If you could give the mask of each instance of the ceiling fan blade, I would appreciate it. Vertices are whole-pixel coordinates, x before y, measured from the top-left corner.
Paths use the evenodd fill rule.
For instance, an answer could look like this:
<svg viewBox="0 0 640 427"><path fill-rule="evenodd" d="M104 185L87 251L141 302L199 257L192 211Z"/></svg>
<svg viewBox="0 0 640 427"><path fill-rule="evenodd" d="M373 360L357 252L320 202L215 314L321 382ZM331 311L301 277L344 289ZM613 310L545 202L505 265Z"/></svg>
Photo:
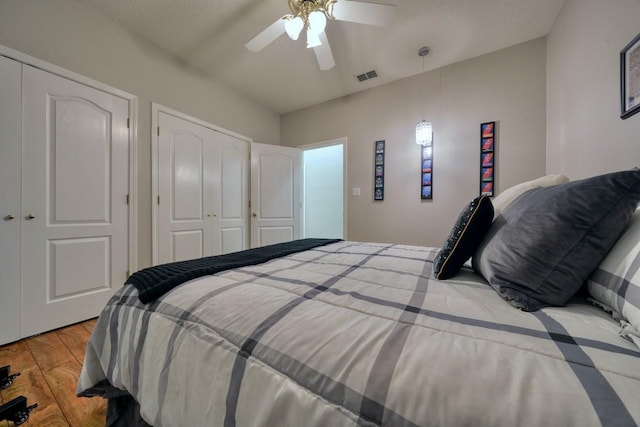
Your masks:
<svg viewBox="0 0 640 427"><path fill-rule="evenodd" d="M318 35L322 44L313 48L315 53L318 64L321 70L328 70L334 67L335 63L329 43L325 32L323 32Z"/></svg>
<svg viewBox="0 0 640 427"><path fill-rule="evenodd" d="M245 46L248 50L254 52L258 52L274 41L279 37L286 32L285 27L285 21L284 17L282 17L268 27L248 42Z"/></svg>
<svg viewBox="0 0 640 427"><path fill-rule="evenodd" d="M389 24L395 13L395 5L371 3L343 0L339 0L333 7L333 16L338 20L346 21L364 24L380 26L385 26Z"/></svg>

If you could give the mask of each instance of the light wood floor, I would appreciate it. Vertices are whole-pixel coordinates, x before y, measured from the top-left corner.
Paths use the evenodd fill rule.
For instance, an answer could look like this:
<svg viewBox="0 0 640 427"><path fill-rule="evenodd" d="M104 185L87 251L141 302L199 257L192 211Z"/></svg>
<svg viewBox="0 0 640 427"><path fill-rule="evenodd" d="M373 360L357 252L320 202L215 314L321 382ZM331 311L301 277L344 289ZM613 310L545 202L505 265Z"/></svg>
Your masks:
<svg viewBox="0 0 640 427"><path fill-rule="evenodd" d="M99 398L78 398L75 391L84 357L87 342L96 320L93 319L0 347L0 367L11 364L11 373L22 373L14 381L13 385L4 390L0 390L0 404L5 403L18 396L26 396L28 406L37 403L38 407L31 413L29 419L23 426L28 427L44 426L49 427L67 426L78 427L105 426L106 400ZM0 427L13 427L13 423L0 420Z"/></svg>

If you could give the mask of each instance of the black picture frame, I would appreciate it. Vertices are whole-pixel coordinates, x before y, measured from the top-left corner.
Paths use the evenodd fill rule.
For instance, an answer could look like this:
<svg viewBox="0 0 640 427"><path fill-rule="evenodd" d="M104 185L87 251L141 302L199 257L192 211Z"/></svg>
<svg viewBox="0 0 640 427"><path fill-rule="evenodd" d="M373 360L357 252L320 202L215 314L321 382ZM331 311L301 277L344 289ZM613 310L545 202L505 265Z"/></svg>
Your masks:
<svg viewBox="0 0 640 427"><path fill-rule="evenodd" d="M621 101L621 119L626 119L640 111L640 33L634 39L621 50L620 55L620 79Z"/></svg>
<svg viewBox="0 0 640 427"><path fill-rule="evenodd" d="M433 142L424 146L420 146L421 154L421 194L420 196L421 200L433 200Z"/></svg>
<svg viewBox="0 0 640 427"><path fill-rule="evenodd" d="M384 201L384 173L385 151L385 140L379 140L374 142L374 201Z"/></svg>
<svg viewBox="0 0 640 427"><path fill-rule="evenodd" d="M496 130L496 121L486 122L480 124L480 195L494 196L495 167L496 169L495 158Z"/></svg>

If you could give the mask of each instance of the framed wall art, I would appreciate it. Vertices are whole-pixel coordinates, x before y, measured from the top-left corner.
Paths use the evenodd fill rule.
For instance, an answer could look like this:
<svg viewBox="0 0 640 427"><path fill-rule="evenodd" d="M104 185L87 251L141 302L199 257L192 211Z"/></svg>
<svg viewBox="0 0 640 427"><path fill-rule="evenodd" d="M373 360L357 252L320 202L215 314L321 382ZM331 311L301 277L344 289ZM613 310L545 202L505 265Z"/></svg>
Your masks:
<svg viewBox="0 0 640 427"><path fill-rule="evenodd" d="M481 156L480 161L480 195L493 196L494 192L495 164L495 144L496 140L495 127L495 122L485 122L480 125Z"/></svg>
<svg viewBox="0 0 640 427"><path fill-rule="evenodd" d="M374 148L374 201L384 201L384 172L385 150L385 140L375 141Z"/></svg>
<svg viewBox="0 0 640 427"><path fill-rule="evenodd" d="M419 147L421 148L421 200L430 200L433 198L433 194L432 190L433 186L433 157L432 144L433 143Z"/></svg>
<svg viewBox="0 0 640 427"><path fill-rule="evenodd" d="M621 118L625 119L639 112L640 110L640 33L628 45L623 48L620 54L621 106Z"/></svg>

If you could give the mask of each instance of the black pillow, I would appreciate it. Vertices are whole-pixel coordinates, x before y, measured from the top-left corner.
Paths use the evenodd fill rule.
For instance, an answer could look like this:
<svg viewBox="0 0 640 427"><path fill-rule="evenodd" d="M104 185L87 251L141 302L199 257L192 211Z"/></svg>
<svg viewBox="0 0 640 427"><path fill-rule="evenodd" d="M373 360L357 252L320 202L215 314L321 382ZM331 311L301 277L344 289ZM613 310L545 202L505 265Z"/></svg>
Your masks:
<svg viewBox="0 0 640 427"><path fill-rule="evenodd" d="M433 267L433 274L437 279L444 280L452 277L458 273L464 263L471 257L490 227L494 214L492 203L488 196L481 196L472 200L463 210L460 214L449 236L436 256Z"/></svg>
<svg viewBox="0 0 640 427"><path fill-rule="evenodd" d="M553 186L530 190L511 203L493 222L487 235L473 256L472 265L504 299L516 307L530 312L549 305L562 306L577 293L589 275L606 255L628 223L640 199L640 170L634 170L618 172Z"/></svg>

